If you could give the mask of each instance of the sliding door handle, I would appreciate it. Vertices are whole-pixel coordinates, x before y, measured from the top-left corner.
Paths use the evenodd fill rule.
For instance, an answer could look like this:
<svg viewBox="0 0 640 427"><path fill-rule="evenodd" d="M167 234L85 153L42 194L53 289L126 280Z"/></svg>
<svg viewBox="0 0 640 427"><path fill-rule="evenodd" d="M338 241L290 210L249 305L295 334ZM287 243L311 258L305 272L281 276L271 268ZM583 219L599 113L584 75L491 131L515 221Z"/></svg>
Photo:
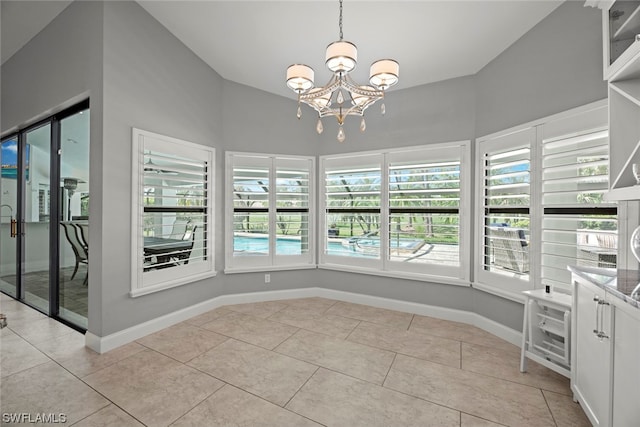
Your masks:
<svg viewBox="0 0 640 427"><path fill-rule="evenodd" d="M15 238L17 235L17 222L16 220L12 218L10 224L10 236L11 238Z"/></svg>

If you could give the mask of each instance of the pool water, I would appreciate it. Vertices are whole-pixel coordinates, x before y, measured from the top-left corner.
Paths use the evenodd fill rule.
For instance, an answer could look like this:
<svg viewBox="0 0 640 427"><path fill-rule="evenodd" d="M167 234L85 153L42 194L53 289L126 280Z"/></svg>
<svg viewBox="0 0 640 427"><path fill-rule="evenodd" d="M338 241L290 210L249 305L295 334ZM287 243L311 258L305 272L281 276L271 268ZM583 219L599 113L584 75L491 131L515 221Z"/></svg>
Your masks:
<svg viewBox="0 0 640 427"><path fill-rule="evenodd" d="M234 255L241 255L244 253L253 255L260 254L268 254L268 237L254 237L234 236ZM299 255L302 253L301 240L288 238L276 238L276 253L279 255ZM346 247L339 242L329 242L327 254L332 255L363 257L371 257L374 255L357 252L352 248Z"/></svg>

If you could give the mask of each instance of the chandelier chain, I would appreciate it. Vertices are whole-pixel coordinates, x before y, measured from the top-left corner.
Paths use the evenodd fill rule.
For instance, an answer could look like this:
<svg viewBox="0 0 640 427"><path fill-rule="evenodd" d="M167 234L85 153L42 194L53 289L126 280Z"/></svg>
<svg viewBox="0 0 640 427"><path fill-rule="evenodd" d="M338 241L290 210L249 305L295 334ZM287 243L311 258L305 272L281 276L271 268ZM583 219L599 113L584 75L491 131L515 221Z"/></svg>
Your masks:
<svg viewBox="0 0 640 427"><path fill-rule="evenodd" d="M343 39L343 1L341 0L339 2L339 40L342 41Z"/></svg>

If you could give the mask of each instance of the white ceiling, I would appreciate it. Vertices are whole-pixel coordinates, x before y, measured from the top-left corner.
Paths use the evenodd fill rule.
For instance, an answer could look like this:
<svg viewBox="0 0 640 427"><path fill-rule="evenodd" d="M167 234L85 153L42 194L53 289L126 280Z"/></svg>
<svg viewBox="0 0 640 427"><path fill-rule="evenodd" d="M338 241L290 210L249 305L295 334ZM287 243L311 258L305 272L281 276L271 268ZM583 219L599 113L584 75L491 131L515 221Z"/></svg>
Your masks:
<svg viewBox="0 0 640 427"><path fill-rule="evenodd" d="M369 64L377 59L392 58L400 62L400 82L395 88L404 88L476 73L561 4L562 0L460 1L377 1L345 0L343 16L344 39L355 43L358 47L358 66L353 73L356 82L367 83ZM138 1L138 3L195 53L226 79L276 94L293 97L284 82L286 68L293 63L305 63L315 69L316 85L324 85L330 76L324 65L324 50L329 43L338 39L338 0L265 1L237 1ZM70 2L46 1L2 1L2 62L18 50L63 9Z"/></svg>

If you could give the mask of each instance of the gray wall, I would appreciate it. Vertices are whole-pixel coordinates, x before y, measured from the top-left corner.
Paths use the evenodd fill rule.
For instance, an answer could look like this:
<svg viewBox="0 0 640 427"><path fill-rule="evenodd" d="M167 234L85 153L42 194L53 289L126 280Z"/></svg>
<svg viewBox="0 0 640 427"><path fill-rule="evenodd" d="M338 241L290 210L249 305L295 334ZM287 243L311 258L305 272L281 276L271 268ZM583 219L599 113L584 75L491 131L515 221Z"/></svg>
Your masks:
<svg viewBox="0 0 640 427"><path fill-rule="evenodd" d="M368 127L363 134L359 129L360 117L347 118L345 124L346 141L342 144L337 142L336 138L338 127L336 120L329 118L323 119L324 131L320 137L315 131L317 117L310 108L304 108L302 120L309 138L314 141L318 155L369 150L463 140L474 139L475 109L474 76L467 76L407 89L393 90L385 95L386 115L381 115L379 102L369 108L365 115Z"/></svg>
<svg viewBox="0 0 640 427"><path fill-rule="evenodd" d="M584 6L584 2L568 0L475 75L476 93L476 123L475 136L479 137L602 99L607 98L607 85L602 76L602 33L601 10ZM480 291L474 291L474 312L517 330L521 330L523 305L492 296Z"/></svg>
<svg viewBox="0 0 640 427"><path fill-rule="evenodd" d="M91 95L91 223L90 306L89 331L101 337L221 294L317 286L477 312L510 328L521 329L522 305L471 288L326 270L311 270L271 272L271 284L265 285L263 273L224 274L224 198L223 171L225 150L318 155L469 139L605 97L600 64L601 47L599 13L573 1L563 5L476 75L454 79L410 89L398 89L386 95L387 115L381 118L378 104L367 113L367 133L359 133L357 118L346 123L347 141L340 145L335 139L337 125L326 119L322 136L315 133L316 116L305 107L300 122L295 118L296 102L222 79L134 2L75 2L2 68L2 131L85 94ZM216 277L134 299L130 298L131 126L215 147L217 151L216 220ZM26 99L30 102L15 109L16 101Z"/></svg>
<svg viewBox="0 0 640 427"><path fill-rule="evenodd" d="M211 298L221 291L219 280L203 281L134 299L129 296L131 288L131 129L134 127L209 146L216 147L219 156L223 150L222 133L223 79L187 48L136 3L132 2L104 2L104 110L103 121L105 146L103 152L104 167L102 184L105 203L102 212L102 276L96 280L102 294L103 316L99 322L89 322L89 330L100 337ZM216 192L216 206L222 205L221 191ZM218 172L216 180L221 183L222 174ZM91 300L90 310L94 308Z"/></svg>
<svg viewBox="0 0 640 427"><path fill-rule="evenodd" d="M479 137L602 99L607 98L607 86L602 73L602 26L600 9L585 6L583 1L567 1L492 61L476 75L476 136Z"/></svg>

